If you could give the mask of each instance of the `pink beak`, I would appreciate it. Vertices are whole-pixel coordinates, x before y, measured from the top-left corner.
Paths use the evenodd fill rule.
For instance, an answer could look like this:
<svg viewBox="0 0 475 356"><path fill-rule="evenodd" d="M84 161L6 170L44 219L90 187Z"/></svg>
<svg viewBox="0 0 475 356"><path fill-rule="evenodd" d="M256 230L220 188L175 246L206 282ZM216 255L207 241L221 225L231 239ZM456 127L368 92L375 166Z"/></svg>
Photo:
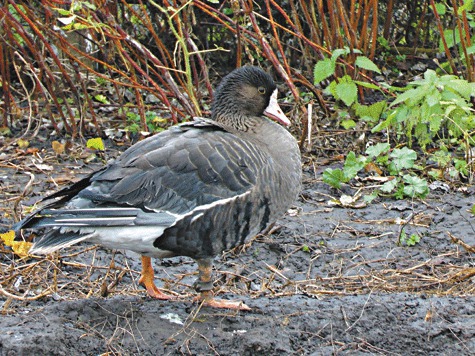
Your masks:
<svg viewBox="0 0 475 356"><path fill-rule="evenodd" d="M270 99L269 105L268 106L264 111L264 115L284 125L284 126L288 126L292 123L290 121L281 109L277 101L277 93L278 93L277 89L275 89Z"/></svg>

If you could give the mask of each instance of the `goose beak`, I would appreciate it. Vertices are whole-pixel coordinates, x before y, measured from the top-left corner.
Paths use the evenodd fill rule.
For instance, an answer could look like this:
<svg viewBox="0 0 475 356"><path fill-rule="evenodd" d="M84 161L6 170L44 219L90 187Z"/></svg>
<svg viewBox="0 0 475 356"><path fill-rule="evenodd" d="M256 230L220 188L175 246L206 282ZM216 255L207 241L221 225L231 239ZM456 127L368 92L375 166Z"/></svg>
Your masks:
<svg viewBox="0 0 475 356"><path fill-rule="evenodd" d="M289 126L291 123L290 121L285 114L284 114L277 101L277 93L278 93L277 89L275 89L270 99L269 105L267 107L264 111L264 115L280 123L285 126Z"/></svg>

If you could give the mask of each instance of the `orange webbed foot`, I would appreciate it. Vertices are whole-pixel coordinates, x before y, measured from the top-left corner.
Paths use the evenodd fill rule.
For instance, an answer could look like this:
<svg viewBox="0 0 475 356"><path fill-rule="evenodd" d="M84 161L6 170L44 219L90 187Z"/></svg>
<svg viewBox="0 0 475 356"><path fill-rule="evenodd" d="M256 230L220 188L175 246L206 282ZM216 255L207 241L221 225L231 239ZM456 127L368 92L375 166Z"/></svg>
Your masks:
<svg viewBox="0 0 475 356"><path fill-rule="evenodd" d="M151 258L146 256L142 256L142 269L141 276L139 280L139 284L145 287L149 296L157 299L164 300L176 299L176 297L165 293L156 286L154 282L154 273L153 268L151 262Z"/></svg>

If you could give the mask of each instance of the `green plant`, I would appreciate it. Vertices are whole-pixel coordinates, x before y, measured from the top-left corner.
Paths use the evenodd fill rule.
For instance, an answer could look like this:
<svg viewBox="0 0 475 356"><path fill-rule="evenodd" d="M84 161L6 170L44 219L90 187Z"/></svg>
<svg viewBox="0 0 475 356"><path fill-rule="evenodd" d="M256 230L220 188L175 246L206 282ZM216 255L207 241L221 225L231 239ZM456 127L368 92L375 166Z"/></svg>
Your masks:
<svg viewBox="0 0 475 356"><path fill-rule="evenodd" d="M451 75L438 76L434 70L426 70L423 79L411 82L404 88L399 89L403 91L390 105L391 109L386 118L373 128L371 132L376 132L390 129L399 133L403 133L407 136L410 147L414 138L423 149L436 138L461 139L469 146L475 143L471 131L475 129L475 117L470 99L475 93L475 84Z"/></svg>
<svg viewBox="0 0 475 356"><path fill-rule="evenodd" d="M410 247L415 245L419 243L421 238L418 234L414 233L409 236L407 236L407 234L403 228L400 233L399 238L398 245L406 244L406 246Z"/></svg>
<svg viewBox="0 0 475 356"><path fill-rule="evenodd" d="M356 49L351 52L349 48L346 47L342 49L336 49L330 58L326 58L317 62L314 68L314 83L317 84L329 77L335 75L338 58L343 56L347 56L350 54L358 54L354 63L355 68L372 71L377 73L381 73L379 69L368 57L361 55L362 52ZM357 101L358 85L375 89L380 89L376 85L354 80L350 75L346 74L341 77L334 79L327 88L326 92L332 95L335 99L343 101L346 106L350 106ZM346 71L346 66L342 65L341 67Z"/></svg>
<svg viewBox="0 0 475 356"><path fill-rule="evenodd" d="M148 110L145 114L146 124L150 132L158 132L164 130L168 120L159 116L154 112ZM131 111L126 112L127 121L127 125L124 129L132 133L138 133L141 129L141 120L140 115Z"/></svg>
<svg viewBox="0 0 475 356"><path fill-rule="evenodd" d="M389 194L397 199L410 198L424 198L429 192L428 185L426 180L418 177L413 171L422 169L415 164L417 155L415 151L406 147L400 149L396 148L391 151L389 143L379 143L366 149L366 155L356 156L354 152L350 152L347 156L342 169L338 169L327 168L323 174L323 181L335 188L340 188L342 183L346 183L357 176L367 165L371 164L376 166L380 169L385 171L392 177L375 191L373 195L368 196L365 200L372 200L378 195L385 195Z"/></svg>

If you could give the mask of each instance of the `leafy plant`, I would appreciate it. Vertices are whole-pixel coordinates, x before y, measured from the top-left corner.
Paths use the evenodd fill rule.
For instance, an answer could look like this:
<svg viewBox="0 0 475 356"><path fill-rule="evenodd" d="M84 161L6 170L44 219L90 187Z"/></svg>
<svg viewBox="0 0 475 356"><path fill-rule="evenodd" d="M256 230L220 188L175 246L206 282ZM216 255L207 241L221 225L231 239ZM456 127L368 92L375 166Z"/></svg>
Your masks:
<svg viewBox="0 0 475 356"><path fill-rule="evenodd" d="M404 229L402 229L399 238L398 245L406 244L409 247L413 246L419 243L421 238L418 234L414 233L409 236L407 236L407 234Z"/></svg>
<svg viewBox="0 0 475 356"><path fill-rule="evenodd" d="M146 111L145 116L146 124L150 132L158 132L164 130L168 120L159 116L154 112L150 111ZM138 133L142 128L140 115L129 110L126 114L128 125L124 128L128 131L132 133Z"/></svg>
<svg viewBox="0 0 475 356"><path fill-rule="evenodd" d="M386 119L382 121L371 130L375 132L392 129L398 132L403 132L408 138L408 143L410 147L414 137L423 149L437 138L443 138L446 134L448 139L462 139L468 144L474 144L475 142L470 132L475 128L475 118L470 100L471 96L475 94L475 84L451 75L438 76L435 71L428 69L421 80L411 82L401 90L405 91L397 97L390 105L391 110Z"/></svg>
<svg viewBox="0 0 475 356"><path fill-rule="evenodd" d="M340 188L342 183L346 183L357 176L359 172L369 165L374 165L387 172L392 178L380 186L376 194L386 195L390 194L397 199L410 198L424 198L429 192L427 181L414 174L411 170L420 169L416 164L417 155L415 151L406 147L400 149L396 148L391 151L389 143L379 143L375 145L368 147L366 151L366 156L361 155L357 157L354 152L350 152L347 156L342 169L337 169L327 168L323 174L323 181L335 188ZM377 196L371 196L366 200L372 200Z"/></svg>
<svg viewBox="0 0 475 356"><path fill-rule="evenodd" d="M361 55L362 52L354 49L352 53L349 48L345 47L344 49L336 49L330 58L326 58L316 63L314 70L314 83L317 84L335 74L338 58L342 56L347 56L351 53L358 54L354 63L355 68L372 71L377 73L381 73L379 69L368 57ZM357 85L361 85L366 87L370 87L374 89L379 89L376 85L371 84L354 80L351 76L346 74L332 81L326 90L329 93L338 100L341 100L347 106L351 106L352 104L357 102ZM343 66L341 67L345 69L347 67Z"/></svg>

